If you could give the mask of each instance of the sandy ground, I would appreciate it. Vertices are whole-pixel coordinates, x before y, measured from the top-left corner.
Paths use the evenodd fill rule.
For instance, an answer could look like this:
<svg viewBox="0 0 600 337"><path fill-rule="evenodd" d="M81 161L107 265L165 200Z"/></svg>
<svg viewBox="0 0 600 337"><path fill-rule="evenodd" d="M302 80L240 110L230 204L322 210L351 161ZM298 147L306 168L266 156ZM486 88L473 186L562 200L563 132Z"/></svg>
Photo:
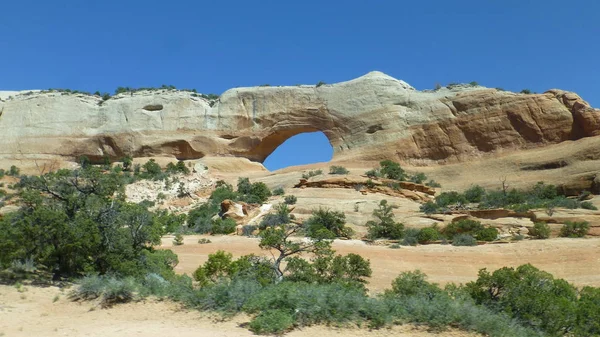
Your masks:
<svg viewBox="0 0 600 337"><path fill-rule="evenodd" d="M152 300L115 306L109 309L102 309L92 302L75 303L67 299L67 292L55 287L44 288L25 286L19 291L13 286L0 285L0 336L11 337L23 336L50 337L66 336L77 337L136 336L153 337L178 336L182 337L191 336L229 337L254 335L242 325L250 321L248 317L240 315L231 320L223 320L218 316L191 310L186 310L171 302L160 302ZM437 336L435 332L428 332L425 328L407 325L372 331L364 329L341 329L321 326L311 327L293 331L285 336L300 337L318 336L323 337L344 336L355 337L364 336L381 337L385 336L422 337ZM442 332L444 336L459 337L478 336L474 334L451 330Z"/></svg>
<svg viewBox="0 0 600 337"><path fill-rule="evenodd" d="M430 281L442 284L451 283L465 283L476 279L479 269L486 268L493 270L506 266L516 266L529 263L560 278L563 278L578 286L600 286L600 238L573 239L557 238L546 240L529 240L506 244L490 244L472 247L456 247L449 245L425 245L395 249L383 246L373 246L357 240L335 241L334 248L339 254L356 253L370 260L373 274L368 287L373 292L379 292L390 287L391 281L402 272L419 269L428 275ZM268 252L261 250L258 246L258 239L235 236L186 236L182 246L172 246L172 238L164 237L162 246L173 250L178 254L180 262L176 268L177 272L190 274L207 259L208 255L218 250L226 250L237 256L253 253L270 256ZM213 242L207 244L198 244L198 238L206 237Z"/></svg>
<svg viewBox="0 0 600 337"><path fill-rule="evenodd" d="M44 288L28 286L20 287L0 285L0 336L145 336L206 336L229 337L254 335L243 326L250 318L242 315L224 321L218 316L182 308L176 303L152 300L115 306L109 309L101 309L96 302L71 302L67 296L68 291L53 287ZM561 239L526 241L509 244L491 244L474 247L460 247L432 245L394 249L382 246L370 246L356 240L336 241L333 247L340 253L359 253L371 261L373 272L369 287L372 292L378 292L388 287L392 279L403 271L419 269L429 275L431 281L443 284L449 282L463 283L475 279L479 268L495 269L504 266L516 266L528 262L559 277L564 278L578 286L589 285L600 286L600 238L578 239ZM190 273L199 265L204 262L209 254L219 249L230 251L237 256L250 253L266 254L258 248L258 239L233 236L221 236L207 237L213 242L208 244L197 244L198 239L206 236L186 236L184 245L172 247L172 238L164 237L163 248L171 248L179 255L180 263L176 268L179 273ZM382 336L424 337L437 335L422 328L408 325L373 331L347 328L343 329L319 326L293 331L286 336ZM443 331L442 336L467 337L476 335L457 331Z"/></svg>

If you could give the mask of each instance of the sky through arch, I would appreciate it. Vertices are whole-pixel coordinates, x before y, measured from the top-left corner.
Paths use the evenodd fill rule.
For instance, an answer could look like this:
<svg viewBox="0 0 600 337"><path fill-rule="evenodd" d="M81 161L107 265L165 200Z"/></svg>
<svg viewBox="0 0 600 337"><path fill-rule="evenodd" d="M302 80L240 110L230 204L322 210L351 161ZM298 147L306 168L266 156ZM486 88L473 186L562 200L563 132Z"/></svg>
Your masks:
<svg viewBox="0 0 600 337"><path fill-rule="evenodd" d="M327 162L331 160L333 155L333 149L329 141L323 132L317 131L298 134L288 139L278 147L266 159L263 164L268 170L272 171L291 166L302 165L323 162Z"/></svg>

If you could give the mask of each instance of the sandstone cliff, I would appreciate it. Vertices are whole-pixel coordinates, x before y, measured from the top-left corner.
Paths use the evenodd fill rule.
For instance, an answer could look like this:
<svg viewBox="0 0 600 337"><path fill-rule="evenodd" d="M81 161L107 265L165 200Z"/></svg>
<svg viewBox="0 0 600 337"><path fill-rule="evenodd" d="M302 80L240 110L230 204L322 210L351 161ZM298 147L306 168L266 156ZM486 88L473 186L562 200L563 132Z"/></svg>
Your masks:
<svg viewBox="0 0 600 337"><path fill-rule="evenodd" d="M541 94L520 94L481 87L458 86L431 91L417 91L406 83L379 72L373 72L354 80L331 85L313 86L238 88L227 90L211 108L208 101L189 92L166 90L123 93L104 101L99 97L90 95L40 92L0 93L0 161L44 159L72 160L83 154L96 161L106 155L116 159L128 154L135 156L173 156L179 159L191 159L206 156L238 156L261 162L284 141L295 134L310 131L323 131L334 148L334 161L351 160L378 160L386 158L402 161L418 160L438 163L455 162L492 153L500 153L600 135L600 110L592 108L576 94L559 90L551 90Z"/></svg>

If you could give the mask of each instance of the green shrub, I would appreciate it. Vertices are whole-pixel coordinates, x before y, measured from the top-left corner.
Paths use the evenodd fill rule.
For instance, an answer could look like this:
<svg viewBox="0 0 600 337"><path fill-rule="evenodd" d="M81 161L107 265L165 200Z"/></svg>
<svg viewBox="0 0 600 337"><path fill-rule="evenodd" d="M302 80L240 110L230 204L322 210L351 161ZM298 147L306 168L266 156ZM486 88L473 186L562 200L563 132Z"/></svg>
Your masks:
<svg viewBox="0 0 600 337"><path fill-rule="evenodd" d="M576 323L576 311L577 291L575 287L560 279L554 279L551 275L536 268L529 264L525 264L515 269L506 267L496 270L491 274L484 269L480 270L478 280L467 284L466 288L472 298L476 300L478 304L484 305L494 310L503 311L513 316L523 325L542 330L549 335L563 335L572 330Z"/></svg>
<svg viewBox="0 0 600 337"><path fill-rule="evenodd" d="M98 298L102 295L105 287L105 279L99 276L94 275L92 276L86 276L79 280L78 279L77 285L70 293L70 298L74 300L90 300Z"/></svg>
<svg viewBox="0 0 600 337"><path fill-rule="evenodd" d="M424 185L435 188L439 188L442 187L440 183L439 183L434 180L430 180Z"/></svg>
<svg viewBox="0 0 600 337"><path fill-rule="evenodd" d="M184 244L183 237L181 234L176 234L173 241L173 245L177 246L182 245Z"/></svg>
<svg viewBox="0 0 600 337"><path fill-rule="evenodd" d="M598 208L590 202L588 201L584 201L580 203L580 208L584 209L593 210L598 210Z"/></svg>
<svg viewBox="0 0 600 337"><path fill-rule="evenodd" d="M322 81L319 81L316 85L316 87L319 87L325 85L326 83Z"/></svg>
<svg viewBox="0 0 600 337"><path fill-rule="evenodd" d="M579 293L579 299L577 303L577 319L574 331L575 336L596 336L600 335L600 288L597 288L586 286Z"/></svg>
<svg viewBox="0 0 600 337"><path fill-rule="evenodd" d="M368 229L368 235L370 239L384 238L391 239L399 239L403 237L404 225L394 221L394 216L391 205L388 205L387 200L381 200L378 209L373 211L373 216L379 220L377 221L368 221L366 225Z"/></svg>
<svg viewBox="0 0 600 337"><path fill-rule="evenodd" d="M10 171L6 172L6 175L10 176L15 177L19 176L20 172L20 169L14 165L12 165L9 170Z"/></svg>
<svg viewBox="0 0 600 337"><path fill-rule="evenodd" d="M436 195L435 202L438 207L446 207L452 205L459 205L467 203L467 201L465 197L461 194L457 192L453 191L449 192L443 192L437 196Z"/></svg>
<svg viewBox="0 0 600 337"><path fill-rule="evenodd" d="M455 246L475 246L478 244L477 243L476 239L472 236L468 234L458 234L453 237L452 241L452 245Z"/></svg>
<svg viewBox="0 0 600 337"><path fill-rule="evenodd" d="M389 160L385 160L380 162L381 167L380 171L383 176L389 179L398 180L406 180L406 174L404 170L400 166L398 163Z"/></svg>
<svg viewBox="0 0 600 337"><path fill-rule="evenodd" d="M292 205L296 203L297 201L297 197L293 195L287 195L289 196L285 196L284 201L285 204Z"/></svg>
<svg viewBox="0 0 600 337"><path fill-rule="evenodd" d="M320 170L312 170L306 173L303 173L302 176L303 179L309 179L316 176L323 174L322 170L318 169Z"/></svg>
<svg viewBox="0 0 600 337"><path fill-rule="evenodd" d="M279 188L275 188L272 192L273 195L277 196L284 195L285 192L283 188L281 187L277 187Z"/></svg>
<svg viewBox="0 0 600 337"><path fill-rule="evenodd" d="M439 208L436 203L435 203L431 201L427 201L427 202L421 205L420 208L420 212L422 212L426 214L432 214L437 212Z"/></svg>
<svg viewBox="0 0 600 337"><path fill-rule="evenodd" d="M426 281L427 276L419 270L413 271L403 272L396 278L392 282L392 289L385 292L388 295L394 294L392 295L403 297L408 297L418 295L430 298L442 292L440 288L436 284L432 284Z"/></svg>
<svg viewBox="0 0 600 337"><path fill-rule="evenodd" d="M217 214L219 210L219 206L214 203L209 202L198 206L191 210L188 214L187 223L188 221L188 227L197 233L204 234L211 233L213 225L213 221L212 218ZM213 196L215 193L213 191Z"/></svg>
<svg viewBox="0 0 600 337"><path fill-rule="evenodd" d="M497 229L492 227L487 227L475 233L475 237L477 240L484 241L493 241L497 239L499 233Z"/></svg>
<svg viewBox="0 0 600 337"><path fill-rule="evenodd" d="M407 228L403 233L403 237L401 242L400 243L401 245L406 246L415 246L418 244L419 240L419 235L421 231L420 229L414 228Z"/></svg>
<svg viewBox="0 0 600 337"><path fill-rule="evenodd" d="M101 304L104 307L109 307L115 304L122 303L126 303L132 301L134 298L134 293L136 290L136 286L134 280L131 278L122 279L122 280L114 278L108 278L105 282L104 290L102 295Z"/></svg>
<svg viewBox="0 0 600 337"><path fill-rule="evenodd" d="M329 173L332 174L341 175L345 175L349 173L349 172L345 167L339 166L331 166L330 169Z"/></svg>
<svg viewBox="0 0 600 337"><path fill-rule="evenodd" d="M312 215L304 224L304 226L309 236L313 236L318 232L324 230L330 231L332 235L336 237L341 237L350 238L353 233L351 229L345 226L345 214L338 211L332 211L328 209L319 208L318 210L313 210Z"/></svg>
<svg viewBox="0 0 600 337"><path fill-rule="evenodd" d="M288 210L287 204L280 204L274 207L275 213L270 213L264 216L260 223L258 227L261 231L267 228L270 228L289 223L290 221L289 208Z"/></svg>
<svg viewBox="0 0 600 337"><path fill-rule="evenodd" d="M206 244L211 243L213 242L209 239L205 238L202 238L198 240L198 244Z"/></svg>
<svg viewBox="0 0 600 337"><path fill-rule="evenodd" d="M441 234L436 227L428 227L426 228L422 228L419 232L417 239L418 237L418 242L422 244L423 243L435 241L441 238Z"/></svg>
<svg viewBox="0 0 600 337"><path fill-rule="evenodd" d="M235 220L234 220L230 218L224 219L219 218L215 220L213 220L212 225L211 235L226 234L230 234L235 232L237 224L236 224Z"/></svg>
<svg viewBox="0 0 600 337"><path fill-rule="evenodd" d="M586 236L588 232L590 227L588 222L584 221L580 222L575 222L567 221L563 226L560 231L559 236L563 237L576 238L581 238Z"/></svg>
<svg viewBox="0 0 600 337"><path fill-rule="evenodd" d="M486 192L484 188L478 185L473 185L475 186L472 186L468 189L464 191L464 197L468 202L475 203L479 203L485 195Z"/></svg>
<svg viewBox="0 0 600 337"><path fill-rule="evenodd" d="M366 176L370 178L375 178L382 177L382 175L379 169L373 169L366 172L365 173Z"/></svg>
<svg viewBox="0 0 600 337"><path fill-rule="evenodd" d="M254 225L244 225L242 228L242 235L245 236L253 236L253 234L258 228L258 226Z"/></svg>
<svg viewBox="0 0 600 337"><path fill-rule="evenodd" d="M451 238L458 234L468 234L475 235L486 228L478 221L467 219L462 219L455 222L449 224L444 228L442 232L446 237Z"/></svg>
<svg viewBox="0 0 600 337"><path fill-rule="evenodd" d="M410 177L409 181L419 184L423 184L427 179L427 177L424 173L420 172L415 174Z"/></svg>
<svg viewBox="0 0 600 337"><path fill-rule="evenodd" d="M294 320L291 314L287 311L274 309L262 312L252 319L249 325L251 331L257 334L281 334L293 327Z"/></svg>
<svg viewBox="0 0 600 337"><path fill-rule="evenodd" d="M531 230L531 234L534 238L539 239L547 239L550 237L551 231L550 227L545 223L543 222L536 222Z"/></svg>
<svg viewBox="0 0 600 337"><path fill-rule="evenodd" d="M531 90L527 89L524 89L520 91L520 93L525 94L530 94L532 93Z"/></svg>
<svg viewBox="0 0 600 337"><path fill-rule="evenodd" d="M167 164L165 172L172 174L179 174L177 173L185 174L189 174L190 172L189 168L186 166L184 161L178 161L177 164L169 163Z"/></svg>

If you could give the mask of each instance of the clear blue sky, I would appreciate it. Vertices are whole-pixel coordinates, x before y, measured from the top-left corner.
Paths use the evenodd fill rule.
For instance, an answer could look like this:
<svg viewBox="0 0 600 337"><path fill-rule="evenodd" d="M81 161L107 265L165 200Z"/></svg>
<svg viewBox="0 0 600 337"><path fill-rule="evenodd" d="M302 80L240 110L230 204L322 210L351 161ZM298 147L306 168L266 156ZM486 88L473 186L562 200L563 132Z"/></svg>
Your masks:
<svg viewBox="0 0 600 337"><path fill-rule="evenodd" d="M0 90L67 88L89 91L113 92L117 86L139 87L172 84L180 88L194 88L203 93L220 93L235 86L312 84L322 81L329 83L353 79L374 69L406 81L418 89L434 88L435 83L478 81L482 85L516 91L526 88L539 92L556 87L577 92L594 106L600 106L600 1L586 0L559 1L555 0L451 1L199 1L65 1L20 0L3 2L0 24ZM270 158L270 168L288 166L291 154ZM297 151L306 150L318 137L309 137L290 146ZM322 156L308 161L327 160L327 154L315 153Z"/></svg>

